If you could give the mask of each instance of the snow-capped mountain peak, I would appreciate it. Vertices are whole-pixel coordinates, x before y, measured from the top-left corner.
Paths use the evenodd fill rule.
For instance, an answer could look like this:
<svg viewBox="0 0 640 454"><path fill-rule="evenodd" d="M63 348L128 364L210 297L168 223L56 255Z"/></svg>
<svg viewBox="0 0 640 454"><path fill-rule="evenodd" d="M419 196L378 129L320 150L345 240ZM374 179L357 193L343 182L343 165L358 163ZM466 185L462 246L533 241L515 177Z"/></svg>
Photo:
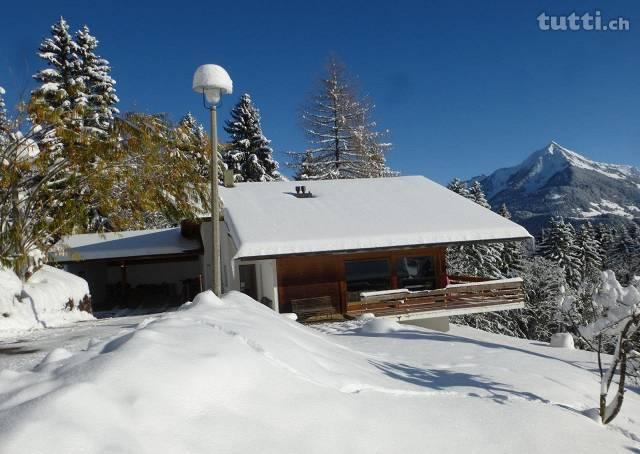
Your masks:
<svg viewBox="0 0 640 454"><path fill-rule="evenodd" d="M516 166L499 169L488 176L479 177L491 204L495 207L504 202L513 211L520 211L514 217L522 223L527 224L529 218L546 217L553 215L562 215L569 218L585 219L608 215L629 219L640 216L640 170L632 166L606 163L594 161L551 140L548 145L530 155L522 162ZM537 225L527 225L535 229Z"/></svg>

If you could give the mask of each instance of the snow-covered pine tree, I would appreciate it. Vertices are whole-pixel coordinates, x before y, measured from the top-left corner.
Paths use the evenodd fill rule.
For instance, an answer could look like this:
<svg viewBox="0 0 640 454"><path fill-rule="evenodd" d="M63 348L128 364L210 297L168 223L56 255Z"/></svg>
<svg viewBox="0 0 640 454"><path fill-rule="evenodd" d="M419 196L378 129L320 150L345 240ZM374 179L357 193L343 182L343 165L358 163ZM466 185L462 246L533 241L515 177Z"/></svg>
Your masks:
<svg viewBox="0 0 640 454"><path fill-rule="evenodd" d="M599 223L595 228L595 237L600 247L599 253L602 259L600 266L600 269L604 269L611 268L610 263L610 256L615 240L617 234L614 228L608 224L604 223Z"/></svg>
<svg viewBox="0 0 640 454"><path fill-rule="evenodd" d="M486 198L484 191L480 182L476 180L474 181L469 189L469 198L484 208L491 209L491 207Z"/></svg>
<svg viewBox="0 0 640 454"><path fill-rule="evenodd" d="M279 180L278 164L273 158L273 151L270 145L270 141L263 135L259 111L252 102L250 95L245 93L231 111L231 119L226 121L225 131L230 135L231 141L223 157L225 163L229 169L233 170L236 181L270 181Z"/></svg>
<svg viewBox="0 0 640 454"><path fill-rule="evenodd" d="M522 267L522 246L521 242L513 241L503 243L500 253L500 270L504 276L511 276L517 273ZM507 207L503 202L498 212L503 217L510 220L512 216Z"/></svg>
<svg viewBox="0 0 640 454"><path fill-rule="evenodd" d="M504 248L502 243L489 243L485 244L475 244L466 246L467 252L470 262L467 266L473 271L473 275L495 278L505 277L502 271L503 266L502 261L502 253ZM484 208L492 209L488 202L481 184L479 181L474 181L469 189L468 198Z"/></svg>
<svg viewBox="0 0 640 454"><path fill-rule="evenodd" d="M545 235L540 246L540 251L543 256L561 266L564 270L567 283L572 288L577 289L581 283L583 265L581 259L582 254L576 242L576 238L574 227L569 223L565 223L562 217L550 219L548 227L545 231Z"/></svg>
<svg viewBox="0 0 640 454"><path fill-rule="evenodd" d="M458 178L454 178L447 186L448 189L458 194L468 198L469 196L469 190L466 184L459 179Z"/></svg>
<svg viewBox="0 0 640 454"><path fill-rule="evenodd" d="M37 105L44 104L50 111L57 111L61 120L74 125L80 124L78 109L87 105L88 101L85 91L84 82L79 72L79 65L78 46L69 32L68 23L62 17L51 28L51 36L43 40L39 47L38 55L47 62L47 67L37 72L33 77L40 82L39 87L32 91L32 97Z"/></svg>
<svg viewBox="0 0 640 454"><path fill-rule="evenodd" d="M294 162L288 164L304 179L338 179L389 176L395 174L387 167L383 154L390 148L390 144L382 140L385 133L377 131L375 122L371 119L373 106L368 100L359 97L343 65L334 57L330 57L327 66L327 75L320 81L319 88L313 95L304 110L302 118L306 134L312 147L304 152L290 152Z"/></svg>
<svg viewBox="0 0 640 454"><path fill-rule="evenodd" d="M464 272L466 260L465 250L464 246L457 245L447 247L446 254L447 272L450 274L461 274ZM447 186L448 189L466 198L469 196L467 185L458 178L454 178Z"/></svg>
<svg viewBox="0 0 640 454"><path fill-rule="evenodd" d="M630 266L631 270L634 275L640 275L640 226L637 219L632 221L628 229L629 234L632 240L631 247L631 255Z"/></svg>
<svg viewBox="0 0 640 454"><path fill-rule="evenodd" d="M582 270L581 275L584 277L591 276L601 271L602 261L602 257L600 254L601 246L597 239L594 227L589 221L581 226L576 236L576 245L580 255L580 260L582 263Z"/></svg>
<svg viewBox="0 0 640 454"><path fill-rule="evenodd" d="M119 100L114 87L116 83L110 75L111 69L108 61L96 55L95 51L99 43L95 37L90 34L89 28L85 25L75 34L78 70L78 77L82 78L87 103L84 114L84 126L94 131L102 134L113 126L114 116L120 113L115 106Z"/></svg>
<svg viewBox="0 0 640 454"><path fill-rule="evenodd" d="M608 264L617 275L621 283L628 284L631 280L634 274L640 273L640 233L637 224L633 223L620 226L610 251L609 260Z"/></svg>
<svg viewBox="0 0 640 454"><path fill-rule="evenodd" d="M456 274L466 274L490 278L499 278L504 277L502 270L501 257L503 245L499 243L492 244L472 244L456 246L451 246L447 248L447 265L449 272ZM490 210L490 206L487 201L484 192L480 183L475 180L470 189L458 179L454 179L449 183L448 188L453 191Z"/></svg>

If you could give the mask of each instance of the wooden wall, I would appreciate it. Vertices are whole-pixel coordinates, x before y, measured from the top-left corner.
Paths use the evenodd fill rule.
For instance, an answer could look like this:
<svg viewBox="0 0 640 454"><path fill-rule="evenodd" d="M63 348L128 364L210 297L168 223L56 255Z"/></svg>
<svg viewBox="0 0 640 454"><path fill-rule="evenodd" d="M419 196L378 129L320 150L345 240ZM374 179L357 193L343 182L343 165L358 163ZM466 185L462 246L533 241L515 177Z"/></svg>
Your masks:
<svg viewBox="0 0 640 454"><path fill-rule="evenodd" d="M280 312L291 312L291 299L331 296L333 301L336 312L345 313L347 304L344 262L354 260L388 259L391 267L391 288L397 288L396 263L397 259L404 256L420 256L424 255L433 256L438 287L445 287L445 247L430 247L387 251L363 252L344 254L311 255L286 257L277 259L277 272Z"/></svg>

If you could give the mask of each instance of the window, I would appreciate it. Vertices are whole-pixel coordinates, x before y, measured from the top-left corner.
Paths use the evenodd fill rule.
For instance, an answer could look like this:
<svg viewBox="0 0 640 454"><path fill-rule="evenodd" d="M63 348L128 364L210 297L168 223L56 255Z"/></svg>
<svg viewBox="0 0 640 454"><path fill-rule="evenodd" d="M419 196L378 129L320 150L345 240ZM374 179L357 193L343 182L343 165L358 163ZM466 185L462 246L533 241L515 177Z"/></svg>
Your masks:
<svg viewBox="0 0 640 454"><path fill-rule="evenodd" d="M345 269L348 301L360 301L360 292L370 291L387 290L391 288L390 269L388 259L375 259L377 260L349 261L345 262Z"/></svg>
<svg viewBox="0 0 640 454"><path fill-rule="evenodd" d="M400 257L397 261L396 271L398 280L398 287L413 290L425 290L434 289L436 285L436 280L433 257L429 256L407 256L405 257Z"/></svg>

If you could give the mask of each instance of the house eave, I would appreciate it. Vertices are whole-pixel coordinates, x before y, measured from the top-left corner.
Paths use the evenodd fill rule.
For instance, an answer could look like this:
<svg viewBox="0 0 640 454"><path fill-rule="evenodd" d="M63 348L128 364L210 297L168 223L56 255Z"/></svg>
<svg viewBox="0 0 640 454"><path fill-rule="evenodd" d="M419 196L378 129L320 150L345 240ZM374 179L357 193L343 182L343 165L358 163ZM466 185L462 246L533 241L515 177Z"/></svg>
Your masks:
<svg viewBox="0 0 640 454"><path fill-rule="evenodd" d="M236 255L235 259L242 262L259 260L274 259L286 257L307 256L332 255L360 253L373 252L383 252L399 250L406 250L429 247L445 247L457 245L472 244L479 244L500 243L514 241L526 241L534 238L530 236L489 239L485 240L442 242L437 242L424 244L415 244L396 246L365 248L361 248L334 250L310 251L260 255L244 256L240 256Z"/></svg>

